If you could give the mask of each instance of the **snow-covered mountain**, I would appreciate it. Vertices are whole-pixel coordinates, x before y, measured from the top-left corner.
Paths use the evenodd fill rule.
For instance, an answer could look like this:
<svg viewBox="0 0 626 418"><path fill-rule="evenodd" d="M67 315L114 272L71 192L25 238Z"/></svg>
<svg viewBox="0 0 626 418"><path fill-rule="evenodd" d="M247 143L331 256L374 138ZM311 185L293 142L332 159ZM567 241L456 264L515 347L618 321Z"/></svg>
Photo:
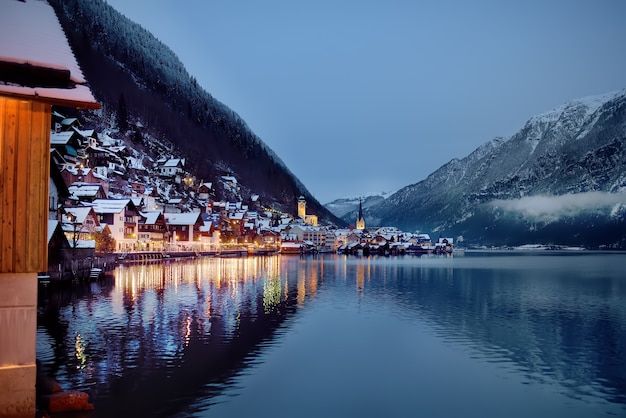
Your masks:
<svg viewBox="0 0 626 418"><path fill-rule="evenodd" d="M381 203L382 201L394 193L380 192L382 193L370 193L363 196L337 199L323 205L336 216L341 218L349 212L358 211L359 203L362 203L362 207L365 208ZM354 218L351 223L354 223Z"/></svg>
<svg viewBox="0 0 626 418"><path fill-rule="evenodd" d="M625 246L626 240L626 89L617 92L572 101L528 120L521 130L509 138L496 138L483 144L465 158L451 160L422 181L403 188L382 202L363 210L367 225L393 225L408 231L417 230L459 237L473 243L494 244L512 244L534 242L571 244L593 246ZM347 222L355 216L351 211L343 217Z"/></svg>

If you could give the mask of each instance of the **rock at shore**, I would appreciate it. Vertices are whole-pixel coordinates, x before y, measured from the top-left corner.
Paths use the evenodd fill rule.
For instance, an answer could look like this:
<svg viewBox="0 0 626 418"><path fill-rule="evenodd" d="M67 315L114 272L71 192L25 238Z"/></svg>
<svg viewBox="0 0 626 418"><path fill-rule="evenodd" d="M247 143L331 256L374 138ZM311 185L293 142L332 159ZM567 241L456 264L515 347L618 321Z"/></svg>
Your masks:
<svg viewBox="0 0 626 418"><path fill-rule="evenodd" d="M69 412L76 411L86 411L93 410L94 408L93 404L89 403L89 397L87 393L76 391L63 391L43 396L43 400L46 408L49 413Z"/></svg>

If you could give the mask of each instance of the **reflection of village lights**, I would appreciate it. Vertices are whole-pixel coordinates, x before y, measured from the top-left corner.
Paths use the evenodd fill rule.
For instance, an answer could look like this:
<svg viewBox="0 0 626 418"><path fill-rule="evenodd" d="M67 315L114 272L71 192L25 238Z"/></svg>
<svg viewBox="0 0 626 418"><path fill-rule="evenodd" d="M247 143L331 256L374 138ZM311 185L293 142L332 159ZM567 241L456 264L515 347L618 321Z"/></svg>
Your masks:
<svg viewBox="0 0 626 418"><path fill-rule="evenodd" d="M80 365L76 368L80 369L84 368L87 361L87 357L85 351L85 345L86 345L81 336L78 332L75 339L75 348L76 352L75 354L76 358L80 361Z"/></svg>
<svg viewBox="0 0 626 418"><path fill-rule="evenodd" d="M191 316L187 316L186 321L185 343L185 346L188 346L190 341L191 327Z"/></svg>

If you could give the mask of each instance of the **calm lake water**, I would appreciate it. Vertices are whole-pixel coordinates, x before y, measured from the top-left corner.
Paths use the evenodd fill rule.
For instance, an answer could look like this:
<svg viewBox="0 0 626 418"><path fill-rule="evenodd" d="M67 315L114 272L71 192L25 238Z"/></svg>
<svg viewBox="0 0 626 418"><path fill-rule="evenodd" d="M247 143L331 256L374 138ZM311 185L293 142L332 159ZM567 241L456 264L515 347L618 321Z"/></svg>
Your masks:
<svg viewBox="0 0 626 418"><path fill-rule="evenodd" d="M361 258L332 255L306 258L287 256L248 258L209 258L160 264L118 267L113 280L62 292L48 291L40 296L36 355L42 366L66 389L88 391L96 409L88 417L481 417L626 417L626 254L567 253L468 253L461 257L399 257Z"/></svg>

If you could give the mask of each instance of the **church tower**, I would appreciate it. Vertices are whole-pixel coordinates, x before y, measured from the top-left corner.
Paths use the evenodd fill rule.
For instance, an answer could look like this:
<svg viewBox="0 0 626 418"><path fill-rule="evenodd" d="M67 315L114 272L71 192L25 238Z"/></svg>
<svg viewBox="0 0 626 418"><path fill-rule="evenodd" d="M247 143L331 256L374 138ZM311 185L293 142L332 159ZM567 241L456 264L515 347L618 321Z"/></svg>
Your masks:
<svg viewBox="0 0 626 418"><path fill-rule="evenodd" d="M359 204L359 209L357 218L356 223L356 229L359 230L364 230L365 228L365 222L362 211L362 199L360 199Z"/></svg>
<svg viewBox="0 0 626 418"><path fill-rule="evenodd" d="M305 196L300 196L297 203L298 207L298 217L299 217L304 220L306 217L306 201L304 197Z"/></svg>

